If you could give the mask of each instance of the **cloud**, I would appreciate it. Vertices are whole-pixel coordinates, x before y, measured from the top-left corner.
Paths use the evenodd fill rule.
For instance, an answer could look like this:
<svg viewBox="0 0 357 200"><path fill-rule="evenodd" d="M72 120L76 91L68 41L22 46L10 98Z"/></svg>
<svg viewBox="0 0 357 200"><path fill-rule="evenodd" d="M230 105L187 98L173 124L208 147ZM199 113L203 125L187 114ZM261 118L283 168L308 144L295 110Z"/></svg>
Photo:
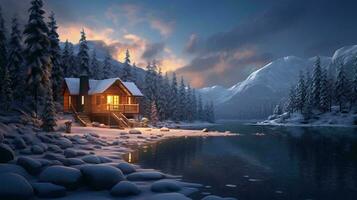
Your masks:
<svg viewBox="0 0 357 200"><path fill-rule="evenodd" d="M157 19L153 19L149 21L152 28L158 30L162 36L166 38L172 34L174 22L170 22L164 21Z"/></svg>
<svg viewBox="0 0 357 200"><path fill-rule="evenodd" d="M160 42L156 43L147 43L145 47L145 50L142 55L142 58L147 60L151 60L157 58L164 50L165 44L163 42Z"/></svg>

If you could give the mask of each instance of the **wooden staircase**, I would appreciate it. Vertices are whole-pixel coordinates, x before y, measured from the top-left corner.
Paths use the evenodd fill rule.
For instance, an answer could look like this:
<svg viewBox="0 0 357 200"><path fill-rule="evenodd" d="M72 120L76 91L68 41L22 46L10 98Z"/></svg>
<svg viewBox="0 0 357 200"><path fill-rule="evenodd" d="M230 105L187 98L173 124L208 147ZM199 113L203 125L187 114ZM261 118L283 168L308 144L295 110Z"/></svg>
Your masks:
<svg viewBox="0 0 357 200"><path fill-rule="evenodd" d="M133 127L133 125L122 113L118 112L112 112L111 115L116 122L117 122L119 126L118 128L129 128Z"/></svg>
<svg viewBox="0 0 357 200"><path fill-rule="evenodd" d="M72 104L71 107L75 120L79 123L81 124L79 125L86 127L86 126L90 126L91 125L91 121L87 114L83 113L78 113L73 106Z"/></svg>

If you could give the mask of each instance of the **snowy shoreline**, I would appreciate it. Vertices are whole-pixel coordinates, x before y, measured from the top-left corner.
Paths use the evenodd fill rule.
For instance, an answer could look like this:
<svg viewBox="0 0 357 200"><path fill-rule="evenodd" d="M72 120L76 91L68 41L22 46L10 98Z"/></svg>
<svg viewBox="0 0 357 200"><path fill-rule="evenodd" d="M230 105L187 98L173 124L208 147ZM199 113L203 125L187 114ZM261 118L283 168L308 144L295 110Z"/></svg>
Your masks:
<svg viewBox="0 0 357 200"><path fill-rule="evenodd" d="M115 199L119 196L123 199L189 199L189 195L200 190L201 184L181 182L180 176L166 174L154 169L144 169L137 165L131 164L123 160L123 155L137 150L143 146L162 141L169 138L184 137L199 137L232 136L231 132L213 132L198 130L143 128L121 130L115 129L88 127L80 127L74 123L71 133L55 132L45 133L30 125L24 125L20 123L0 123L0 134L4 136L0 145L0 155L5 152L10 154L9 161L2 160L0 164L0 177L14 184L9 184L9 192L3 191L0 185L0 197L15 197L15 199L45 199L55 197L59 199L107 199ZM207 195L203 199L211 199L215 196ZM232 198L215 198L219 199L234 199Z"/></svg>

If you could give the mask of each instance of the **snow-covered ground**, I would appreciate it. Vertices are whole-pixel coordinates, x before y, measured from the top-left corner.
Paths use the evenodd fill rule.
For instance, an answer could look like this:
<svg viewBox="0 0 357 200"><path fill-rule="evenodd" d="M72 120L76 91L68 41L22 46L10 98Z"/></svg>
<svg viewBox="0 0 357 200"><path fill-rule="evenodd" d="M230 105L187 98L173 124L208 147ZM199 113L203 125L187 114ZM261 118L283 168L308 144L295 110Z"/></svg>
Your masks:
<svg viewBox="0 0 357 200"><path fill-rule="evenodd" d="M162 128L142 128L122 130L115 129L88 127L81 127L74 123L71 133L56 132L48 133L43 132L31 125L25 125L22 118L3 118L0 122L0 199L49 199L53 197L60 199L95 199L99 200L116 199L153 199L191 199L186 196L200 190L201 184L187 183L181 181L179 176L168 175L153 169L143 169L139 166L128 163L123 160L122 155L135 150L141 146L168 138L174 137L215 136L228 136L233 135L228 132L193 131L189 130ZM203 199L224 199L212 196L207 196ZM63 126L65 119L59 120L59 127Z"/></svg>
<svg viewBox="0 0 357 200"><path fill-rule="evenodd" d="M279 115L273 115L269 116L269 119L257 123L257 125L263 125L286 126L332 126L336 127L338 126L342 127L351 126L356 126L357 120L357 114L351 111L350 113L340 113L336 107L333 107L332 112L321 114L316 114L309 120L305 120L303 115L299 113L294 113L292 114L286 113Z"/></svg>

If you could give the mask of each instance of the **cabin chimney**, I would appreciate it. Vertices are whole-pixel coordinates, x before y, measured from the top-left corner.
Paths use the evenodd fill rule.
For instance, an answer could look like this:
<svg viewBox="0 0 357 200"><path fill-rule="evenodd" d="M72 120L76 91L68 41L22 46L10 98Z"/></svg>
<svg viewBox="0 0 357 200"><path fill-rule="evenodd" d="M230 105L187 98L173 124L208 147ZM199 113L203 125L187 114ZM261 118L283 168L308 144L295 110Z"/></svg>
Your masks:
<svg viewBox="0 0 357 200"><path fill-rule="evenodd" d="M80 75L80 82L79 95L88 95L89 87L89 80L87 75Z"/></svg>

